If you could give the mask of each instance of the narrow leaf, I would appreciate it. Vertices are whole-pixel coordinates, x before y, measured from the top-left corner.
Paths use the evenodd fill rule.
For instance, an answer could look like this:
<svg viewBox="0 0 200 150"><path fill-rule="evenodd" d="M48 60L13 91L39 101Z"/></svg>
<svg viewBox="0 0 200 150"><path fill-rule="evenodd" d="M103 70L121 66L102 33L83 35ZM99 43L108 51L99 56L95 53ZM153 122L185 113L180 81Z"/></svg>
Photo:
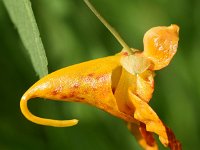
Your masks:
<svg viewBox="0 0 200 150"><path fill-rule="evenodd" d="M36 72L39 76L40 78L47 74L48 74L47 64L47 60L45 52L40 36L36 21L32 10L30 1L28 0L3 0L4 3L12 20L18 31L23 43L29 54L33 65Z"/></svg>

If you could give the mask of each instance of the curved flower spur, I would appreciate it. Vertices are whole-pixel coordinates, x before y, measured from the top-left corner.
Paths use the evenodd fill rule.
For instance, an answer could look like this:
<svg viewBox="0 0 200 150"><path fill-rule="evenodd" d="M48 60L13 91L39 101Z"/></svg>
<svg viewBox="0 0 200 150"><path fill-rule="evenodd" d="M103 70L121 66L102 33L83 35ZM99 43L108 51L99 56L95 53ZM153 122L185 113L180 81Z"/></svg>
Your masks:
<svg viewBox="0 0 200 150"><path fill-rule="evenodd" d="M66 127L76 125L79 121L75 119L69 120L56 120L41 118L34 115L28 110L27 104L28 100L38 97L55 100L69 101L87 103L103 110L127 122L128 128L136 138L139 144L146 150L157 150L158 147L152 133L156 133L164 146L169 147L173 150L181 150L181 144L176 139L171 129L168 128L159 118L152 108L148 104L154 90L154 70L159 70L167 66L176 52L179 38L178 37L179 27L176 25L172 25L167 27L163 26L155 27L146 32L143 39L144 45L144 51L140 51L129 47L120 36L95 9L87 0L84 1L100 20L112 33L123 47L122 51L116 55L89 61L64 68L54 72L46 76L37 82L25 92L21 99L20 103L21 111L26 118L31 121L38 124L59 127Z"/></svg>

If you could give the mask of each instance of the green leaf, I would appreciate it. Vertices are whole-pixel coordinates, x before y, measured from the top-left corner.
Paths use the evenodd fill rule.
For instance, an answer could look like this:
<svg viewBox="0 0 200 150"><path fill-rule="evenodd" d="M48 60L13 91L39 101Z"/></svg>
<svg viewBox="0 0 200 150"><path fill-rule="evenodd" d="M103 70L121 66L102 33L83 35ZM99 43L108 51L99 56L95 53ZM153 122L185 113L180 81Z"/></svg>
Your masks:
<svg viewBox="0 0 200 150"><path fill-rule="evenodd" d="M40 78L48 74L47 64L48 64L45 52L40 36L36 21L32 10L30 1L28 0L3 0L4 3L12 20L18 31L22 41L30 56L33 65L36 72L39 76Z"/></svg>

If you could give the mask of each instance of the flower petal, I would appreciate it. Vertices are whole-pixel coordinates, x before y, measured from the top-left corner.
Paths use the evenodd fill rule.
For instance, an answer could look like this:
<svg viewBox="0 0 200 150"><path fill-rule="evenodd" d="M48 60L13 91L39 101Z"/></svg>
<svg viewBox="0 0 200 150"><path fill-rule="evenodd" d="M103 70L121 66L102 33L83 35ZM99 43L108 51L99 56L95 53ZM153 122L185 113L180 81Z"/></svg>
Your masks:
<svg viewBox="0 0 200 150"><path fill-rule="evenodd" d="M77 124L77 120L64 121L58 120L60 121L37 117L30 113L27 107L27 100L37 97L55 100L81 102L89 104L101 109L111 114L129 122L133 122L136 120L130 115L124 113L118 110L118 105L114 96L113 91L116 85L121 72L117 70L121 69L120 60L121 56L117 55L116 56L112 56L94 60L82 63L61 69L50 74L40 80L33 85L23 96L20 103L21 109L25 117L31 121L39 124L57 126L61 127L66 126L71 126Z"/></svg>
<svg viewBox="0 0 200 150"><path fill-rule="evenodd" d="M158 147L152 133L147 131L146 130L146 126L142 123L137 124L133 123L128 123L128 128L135 137L139 144L146 150L158 150Z"/></svg>
<svg viewBox="0 0 200 150"><path fill-rule="evenodd" d="M179 28L177 25L172 25L168 27L163 26L151 28L150 30L145 33L143 41L144 45L144 55L148 58L154 63L154 67L153 70L160 70L160 69L165 67L168 65L175 54L177 50L179 37L178 38Z"/></svg>
<svg viewBox="0 0 200 150"><path fill-rule="evenodd" d="M151 65L150 60L145 57L141 55L128 55L130 56L126 56L122 57L120 63L121 61L121 64L125 69L127 71L133 75L139 74L142 73L147 70L150 66Z"/></svg>

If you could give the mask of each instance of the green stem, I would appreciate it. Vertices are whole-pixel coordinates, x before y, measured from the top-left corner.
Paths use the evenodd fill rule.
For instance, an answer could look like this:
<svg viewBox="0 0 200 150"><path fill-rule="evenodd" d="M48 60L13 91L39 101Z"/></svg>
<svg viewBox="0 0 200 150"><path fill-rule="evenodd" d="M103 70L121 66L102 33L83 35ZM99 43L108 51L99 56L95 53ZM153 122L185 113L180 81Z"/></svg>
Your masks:
<svg viewBox="0 0 200 150"><path fill-rule="evenodd" d="M115 29L106 21L94 7L89 1L90 0L84 0L84 1L86 4L97 17L106 27L112 34L117 40L125 50L131 53L134 51L130 49L130 48L126 43Z"/></svg>

